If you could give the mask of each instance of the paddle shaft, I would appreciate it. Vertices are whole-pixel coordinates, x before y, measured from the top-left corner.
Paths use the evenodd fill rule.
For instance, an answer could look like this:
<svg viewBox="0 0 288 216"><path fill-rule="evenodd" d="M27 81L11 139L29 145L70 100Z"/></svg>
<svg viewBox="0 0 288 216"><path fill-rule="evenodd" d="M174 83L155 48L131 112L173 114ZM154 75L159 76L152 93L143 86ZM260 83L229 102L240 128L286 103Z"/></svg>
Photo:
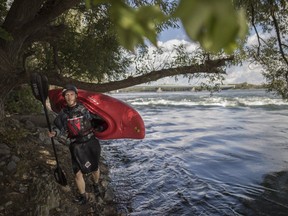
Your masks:
<svg viewBox="0 0 288 216"><path fill-rule="evenodd" d="M45 102L46 101L42 101L44 109L45 114L48 127L49 131L52 132L52 130L48 114L47 108ZM55 146L54 138L52 136L51 139L52 144L55 157L56 161L57 168L59 165L56 149Z"/></svg>
<svg viewBox="0 0 288 216"><path fill-rule="evenodd" d="M65 175L60 167L59 163L55 146L54 138L52 137L51 136L51 140L54 153L56 162L56 170L54 172L54 176L57 182L64 186L68 185L67 184L67 181ZM48 127L49 131L51 132L52 130L48 114L47 109L45 102L44 100L43 102L43 106L45 114ZM58 175L55 174L57 173Z"/></svg>
<svg viewBox="0 0 288 216"><path fill-rule="evenodd" d="M34 95L37 100L41 101L45 114L46 120L48 127L49 131L52 132L52 130L50 122L46 105L46 100L48 96L48 92L49 88L48 80L46 76L37 74L38 73L35 73L31 75L31 83L32 91ZM55 146L55 143L53 137L51 137L51 141L53 149L56 162L56 168L54 172L54 176L57 182L62 185L65 186L67 185L67 180L65 176L65 174L60 167L59 163Z"/></svg>

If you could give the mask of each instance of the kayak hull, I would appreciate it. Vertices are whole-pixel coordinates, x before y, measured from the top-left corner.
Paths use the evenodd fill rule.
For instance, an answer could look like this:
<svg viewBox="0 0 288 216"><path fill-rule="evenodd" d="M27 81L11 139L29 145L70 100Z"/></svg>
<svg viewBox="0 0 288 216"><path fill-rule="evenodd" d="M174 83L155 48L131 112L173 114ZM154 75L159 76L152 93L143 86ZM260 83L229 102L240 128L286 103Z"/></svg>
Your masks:
<svg viewBox="0 0 288 216"><path fill-rule="evenodd" d="M78 96L77 100L81 102L90 112L99 116L104 120L105 124L105 130L101 132L94 132L96 137L100 139L106 140L113 139L143 139L145 136L145 127L143 119L137 111L129 105L120 100L104 94L87 91L79 89L78 92ZM62 89L53 89L48 92L51 108L54 112L59 113L66 104L64 97L62 95Z"/></svg>

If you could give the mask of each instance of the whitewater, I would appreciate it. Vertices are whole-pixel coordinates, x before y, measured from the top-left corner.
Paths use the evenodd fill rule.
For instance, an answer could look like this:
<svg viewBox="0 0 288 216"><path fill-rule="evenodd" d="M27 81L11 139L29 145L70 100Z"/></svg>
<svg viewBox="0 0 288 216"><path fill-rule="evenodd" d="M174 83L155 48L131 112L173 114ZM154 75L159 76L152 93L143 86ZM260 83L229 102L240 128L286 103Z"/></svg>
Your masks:
<svg viewBox="0 0 288 216"><path fill-rule="evenodd" d="M134 107L142 115L146 128L146 137L142 140L124 140L102 141L103 151L103 156L109 159L110 175L115 193L114 202L118 204L119 211L131 215L260 215L288 215L288 102L263 90L227 90L216 93L204 92L172 92L150 93L116 93L111 95L123 101Z"/></svg>

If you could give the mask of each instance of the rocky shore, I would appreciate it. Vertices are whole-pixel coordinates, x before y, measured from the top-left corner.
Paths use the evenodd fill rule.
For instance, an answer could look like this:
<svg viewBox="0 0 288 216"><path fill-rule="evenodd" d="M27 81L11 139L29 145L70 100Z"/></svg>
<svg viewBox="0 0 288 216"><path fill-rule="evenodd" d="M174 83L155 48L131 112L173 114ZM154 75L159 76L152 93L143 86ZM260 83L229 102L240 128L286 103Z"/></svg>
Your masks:
<svg viewBox="0 0 288 216"><path fill-rule="evenodd" d="M91 176L86 176L87 183L87 191L89 194L89 203L82 206L73 203L73 199L77 192L72 171L68 146L55 140L60 166L65 173L68 181L68 186L64 187L56 183L53 175L56 163L50 139L47 135L47 128L44 115L35 115L7 117L0 125L0 189L1 193L0 206L0 216L18 216L26 215L49 216L104 215L120 215L117 211L116 207L113 203L113 189L109 187L110 180L109 177L109 170L104 158L101 158L101 162L100 169L101 173L100 184L100 196L96 197L92 192Z"/></svg>

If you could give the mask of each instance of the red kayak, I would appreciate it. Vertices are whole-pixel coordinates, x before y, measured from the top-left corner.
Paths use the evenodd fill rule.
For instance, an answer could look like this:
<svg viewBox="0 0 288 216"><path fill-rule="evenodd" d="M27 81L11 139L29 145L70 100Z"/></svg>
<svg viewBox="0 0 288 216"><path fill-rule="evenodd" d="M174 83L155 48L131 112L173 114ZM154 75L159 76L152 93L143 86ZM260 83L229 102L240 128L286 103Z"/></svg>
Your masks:
<svg viewBox="0 0 288 216"><path fill-rule="evenodd" d="M125 138L138 139L143 139L145 136L145 126L143 120L138 112L130 106L122 101L104 94L92 92L87 91L79 89L78 92L78 100L85 105L90 112L99 116L104 120L105 130L101 132L95 132L95 136L100 139L106 140L111 139L121 139ZM57 113L64 107L66 103L62 94L62 89L55 89L53 90L49 90L49 97L52 110Z"/></svg>

